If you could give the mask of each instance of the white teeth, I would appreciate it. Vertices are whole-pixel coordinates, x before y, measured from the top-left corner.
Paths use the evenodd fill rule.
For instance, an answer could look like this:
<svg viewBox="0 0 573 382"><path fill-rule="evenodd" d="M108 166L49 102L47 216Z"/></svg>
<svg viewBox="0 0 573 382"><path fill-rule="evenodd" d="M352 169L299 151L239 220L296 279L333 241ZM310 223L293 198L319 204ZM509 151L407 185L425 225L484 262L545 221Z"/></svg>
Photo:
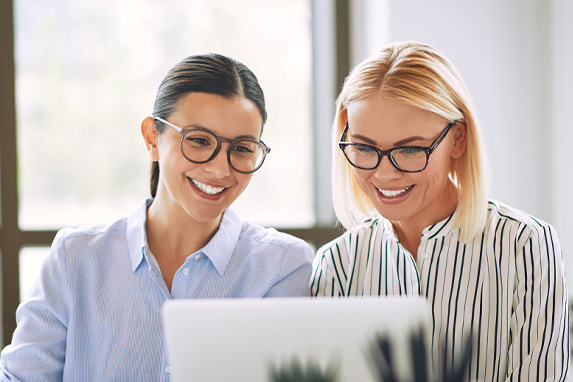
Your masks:
<svg viewBox="0 0 573 382"><path fill-rule="evenodd" d="M383 190L377 187L377 188L382 195L386 197L395 197L400 196L404 194L411 189L412 186L410 186L406 188L401 190Z"/></svg>
<svg viewBox="0 0 573 382"><path fill-rule="evenodd" d="M226 188L222 187L213 187L199 182L193 179L191 179L194 185L202 191L206 193L206 194L213 195L217 194L221 192Z"/></svg>

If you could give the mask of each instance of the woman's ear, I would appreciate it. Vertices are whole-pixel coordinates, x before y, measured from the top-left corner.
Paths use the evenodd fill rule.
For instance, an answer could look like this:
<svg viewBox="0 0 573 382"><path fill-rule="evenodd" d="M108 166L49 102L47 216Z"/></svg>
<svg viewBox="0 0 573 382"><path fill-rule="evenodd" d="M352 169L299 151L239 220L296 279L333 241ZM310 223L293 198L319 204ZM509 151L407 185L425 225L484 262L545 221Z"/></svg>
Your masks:
<svg viewBox="0 0 573 382"><path fill-rule="evenodd" d="M153 161L159 161L159 155L157 146L158 134L155 124L155 120L151 117L146 117L143 121L141 125L141 132L144 140L151 159Z"/></svg>
<svg viewBox="0 0 573 382"><path fill-rule="evenodd" d="M457 159L461 158L465 151L467 146L467 128L465 123L458 123L453 127L454 145L451 154L451 158Z"/></svg>

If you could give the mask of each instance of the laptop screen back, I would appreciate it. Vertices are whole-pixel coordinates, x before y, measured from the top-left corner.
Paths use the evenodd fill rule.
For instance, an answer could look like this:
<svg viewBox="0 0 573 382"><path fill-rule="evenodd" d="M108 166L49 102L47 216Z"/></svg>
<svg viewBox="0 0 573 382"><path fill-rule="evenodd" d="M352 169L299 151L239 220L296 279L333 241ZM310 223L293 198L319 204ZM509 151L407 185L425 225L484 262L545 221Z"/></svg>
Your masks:
<svg viewBox="0 0 573 382"><path fill-rule="evenodd" d="M172 380L176 382L190 381L209 382L234 381L265 382L270 381L270 370L288 367L296 360L304 367L311 362L325 370L329 365L336 368L339 381L350 382L374 381L376 375L370 365L369 348L378 335L388 335L392 341L392 356L397 376L407 377L411 372L412 366L410 338L412 331L430 325L430 314L426 300L416 297L401 298L397 297L369 298L298 298L262 299L173 300L165 303L163 309L164 327Z"/></svg>

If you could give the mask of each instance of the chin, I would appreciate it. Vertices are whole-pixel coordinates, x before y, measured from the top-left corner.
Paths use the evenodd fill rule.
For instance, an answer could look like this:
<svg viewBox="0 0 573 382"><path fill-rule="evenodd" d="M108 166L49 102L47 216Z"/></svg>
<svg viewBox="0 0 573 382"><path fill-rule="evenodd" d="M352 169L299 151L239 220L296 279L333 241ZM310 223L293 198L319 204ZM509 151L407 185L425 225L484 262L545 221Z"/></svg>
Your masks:
<svg viewBox="0 0 573 382"><path fill-rule="evenodd" d="M379 214L388 220L395 222L401 221L410 218L412 214L407 207L402 204L398 204L390 206L386 205L375 205L376 209Z"/></svg>

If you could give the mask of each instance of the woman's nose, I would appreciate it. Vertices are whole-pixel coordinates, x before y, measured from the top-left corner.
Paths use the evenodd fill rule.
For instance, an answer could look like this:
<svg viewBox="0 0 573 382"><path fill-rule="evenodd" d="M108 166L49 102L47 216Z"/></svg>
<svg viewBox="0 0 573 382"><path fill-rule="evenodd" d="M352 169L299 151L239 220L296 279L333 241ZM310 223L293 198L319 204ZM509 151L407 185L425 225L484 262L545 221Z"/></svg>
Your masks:
<svg viewBox="0 0 573 382"><path fill-rule="evenodd" d="M229 145L227 144L224 146L222 145L219 151L214 158L213 158L208 162L204 163L204 169L208 172L214 174L217 178L222 178L229 175L231 170L230 165L228 161L228 155L227 150L229 149Z"/></svg>
<svg viewBox="0 0 573 382"><path fill-rule="evenodd" d="M388 156L386 155L382 157L381 162L375 170L376 177L382 180L393 179L398 178L402 176L402 171L398 170L393 164Z"/></svg>

